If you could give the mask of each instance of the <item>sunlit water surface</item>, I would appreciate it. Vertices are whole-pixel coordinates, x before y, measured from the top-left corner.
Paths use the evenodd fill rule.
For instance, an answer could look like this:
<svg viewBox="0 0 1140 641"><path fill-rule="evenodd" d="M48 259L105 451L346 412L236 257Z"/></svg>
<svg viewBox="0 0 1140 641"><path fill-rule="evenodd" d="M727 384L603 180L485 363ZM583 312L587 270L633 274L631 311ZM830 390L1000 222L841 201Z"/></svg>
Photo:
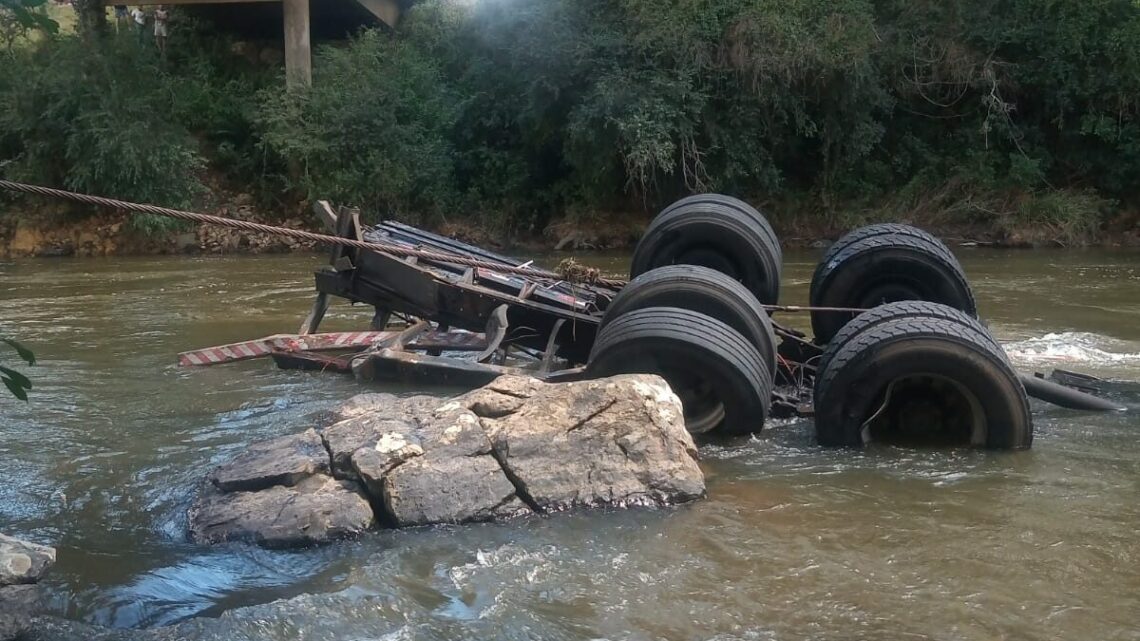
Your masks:
<svg viewBox="0 0 1140 641"><path fill-rule="evenodd" d="M313 550L279 552L238 545L200 547L187 542L185 514L195 485L206 471L251 441L299 431L320 411L362 389L349 378L277 370L264 360L205 369L180 369L173 364L178 351L295 330L311 302L313 256L35 260L0 263L0 335L19 337L37 352L32 403L0 399L0 530L58 546L60 560L47 582L54 613L105 626L146 628L178 623L173 638L360 639L1140 639L1140 420L1137 413L1098 415L1038 407L1034 450L1015 454L882 448L857 453L816 447L809 421L772 425L755 438L702 448L709 499L674 510L564 515L515 523L383 532ZM1140 255L1102 252L1004 252L973 250L960 254L987 321L1023 370L1066 368L1119 379L1140 379ZM784 303L804 304L816 252L791 252L786 261ZM360 328L368 321L367 310L340 305L330 315L326 328ZM1118 400L1140 407L1140 387L1123 386ZM627 258L597 256L595 264L622 270Z"/></svg>

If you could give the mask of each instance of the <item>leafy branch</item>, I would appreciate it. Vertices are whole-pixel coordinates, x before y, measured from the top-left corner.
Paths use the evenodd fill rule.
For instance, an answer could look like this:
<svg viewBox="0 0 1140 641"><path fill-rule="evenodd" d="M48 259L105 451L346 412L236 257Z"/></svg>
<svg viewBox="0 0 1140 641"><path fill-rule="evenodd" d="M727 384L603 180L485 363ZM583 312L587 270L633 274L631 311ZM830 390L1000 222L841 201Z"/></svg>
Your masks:
<svg viewBox="0 0 1140 641"><path fill-rule="evenodd" d="M33 388L32 382L26 376L11 368L0 365L0 380L15 397L24 401L28 400L27 392ZM0 338L0 343L5 343L17 352L18 357L28 365L35 365L35 357L32 351L12 339Z"/></svg>
<svg viewBox="0 0 1140 641"><path fill-rule="evenodd" d="M49 0L0 0L0 40L6 47L10 53L17 40L26 36L30 31L40 31L53 35L59 32L59 24L43 11Z"/></svg>

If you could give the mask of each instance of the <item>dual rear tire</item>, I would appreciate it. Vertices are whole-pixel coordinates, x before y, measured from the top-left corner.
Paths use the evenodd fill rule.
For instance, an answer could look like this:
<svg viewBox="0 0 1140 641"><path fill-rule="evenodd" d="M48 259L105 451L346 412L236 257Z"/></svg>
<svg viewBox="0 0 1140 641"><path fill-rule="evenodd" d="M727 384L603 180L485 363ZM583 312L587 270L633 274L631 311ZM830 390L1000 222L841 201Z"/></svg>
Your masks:
<svg viewBox="0 0 1140 641"><path fill-rule="evenodd" d="M879 224L858 229L844 236L828 250L813 274L809 299L811 307L869 309L888 303L907 300L936 302L958 310L972 317L977 315L975 300L960 263L943 243L928 233L913 227L897 224ZM843 327L855 317L855 313L838 311L817 311L812 313L812 328L818 344L828 344Z"/></svg>
<svg viewBox="0 0 1140 641"><path fill-rule="evenodd" d="M889 304L862 314L845 326L821 356L814 389L815 423L818 442L826 446L860 446L873 441L1011 450L1030 448L1034 433L1026 391L999 344L976 319L943 304L911 301Z"/></svg>
<svg viewBox="0 0 1140 641"><path fill-rule="evenodd" d="M982 447L992 449L1022 449L1031 446L1033 430L1026 392L999 344L976 319L976 304L962 269L948 248L934 237L913 227L887 224L865 227L845 236L829 250L813 276L810 297L812 307L871 309L859 315L849 312L813 312L812 323L818 343L827 345L818 361L814 389L817 441L824 446L859 446L875 441ZM736 199L708 195L689 197L665 210L651 225L635 252L630 282L607 307L586 369L588 375L600 377L629 373L661 374L682 400L687 428L694 433L743 434L761 430L770 410L777 357L772 323L762 305L778 302L781 254L771 227L759 212Z"/></svg>
<svg viewBox="0 0 1140 641"><path fill-rule="evenodd" d="M687 429L693 433L744 434L761 430L770 410L776 364L776 340L771 321L762 304L778 302L782 256L775 233L761 213L741 200L708 193L683 199L663 211L650 225L634 253L630 281L606 308L587 366L587 375L600 377L629 373L660 374L683 401Z"/></svg>

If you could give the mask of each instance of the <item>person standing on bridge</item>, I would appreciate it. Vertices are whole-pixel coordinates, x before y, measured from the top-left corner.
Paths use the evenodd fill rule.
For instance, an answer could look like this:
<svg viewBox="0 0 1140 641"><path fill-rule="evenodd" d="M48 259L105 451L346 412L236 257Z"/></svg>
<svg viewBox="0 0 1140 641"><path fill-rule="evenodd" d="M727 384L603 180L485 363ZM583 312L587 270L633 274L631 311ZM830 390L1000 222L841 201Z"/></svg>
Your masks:
<svg viewBox="0 0 1140 641"><path fill-rule="evenodd" d="M165 57L166 51L166 44L168 33L169 12L166 10L164 5L159 5L154 13L155 31L155 38L156 44L161 54Z"/></svg>
<svg viewBox="0 0 1140 641"><path fill-rule="evenodd" d="M136 6L131 12L131 16L133 20L135 29L137 34L138 41L140 45L144 42L146 19L146 15L141 6Z"/></svg>
<svg viewBox="0 0 1140 641"><path fill-rule="evenodd" d="M129 14L127 5L118 4L114 6L114 12L116 31L118 33L122 31L125 24L128 22Z"/></svg>

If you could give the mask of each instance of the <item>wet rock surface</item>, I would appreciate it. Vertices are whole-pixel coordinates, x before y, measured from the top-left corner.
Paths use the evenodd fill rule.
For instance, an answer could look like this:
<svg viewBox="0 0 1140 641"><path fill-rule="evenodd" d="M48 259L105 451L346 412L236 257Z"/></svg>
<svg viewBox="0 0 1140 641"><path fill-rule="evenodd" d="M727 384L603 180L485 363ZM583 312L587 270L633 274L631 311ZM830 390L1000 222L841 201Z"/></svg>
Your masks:
<svg viewBox="0 0 1140 641"><path fill-rule="evenodd" d="M18 638L30 628L33 617L37 614L41 606L39 586L34 585L11 585L0 588L0 641L7 641Z"/></svg>
<svg viewBox="0 0 1140 641"><path fill-rule="evenodd" d="M192 538L198 542L215 543L230 541L250 542L270 547L292 547L325 542L358 534L373 526L373 512L367 500L356 483L338 480L326 475L315 475L293 486L278 485L254 492L222 492L210 484L204 486L190 510L190 526Z"/></svg>
<svg viewBox="0 0 1140 641"><path fill-rule="evenodd" d="M38 614L41 606L41 593L37 583L57 560L55 548L36 544L0 534L0 641L15 639L30 629L33 617Z"/></svg>
<svg viewBox="0 0 1140 641"><path fill-rule="evenodd" d="M307 478L329 471L329 458L321 438L315 430L310 429L303 433L254 444L233 460L209 473L209 481L222 492L251 492L277 486L293 486Z"/></svg>
<svg viewBox="0 0 1140 641"><path fill-rule="evenodd" d="M54 548L28 542L8 536L0 534L0 586L36 583L55 562L56 558L56 552Z"/></svg>
<svg viewBox="0 0 1140 641"><path fill-rule="evenodd" d="M191 536L202 543L241 540L277 547L321 542L358 533L378 522L395 527L504 520L539 513L594 507L661 506L699 498L706 490L695 447L685 427L680 402L662 379L644 374L551 385L527 377L503 377L486 386L453 399L369 394L356 397L330 413L324 428L252 446L228 464L211 472L190 512Z"/></svg>

